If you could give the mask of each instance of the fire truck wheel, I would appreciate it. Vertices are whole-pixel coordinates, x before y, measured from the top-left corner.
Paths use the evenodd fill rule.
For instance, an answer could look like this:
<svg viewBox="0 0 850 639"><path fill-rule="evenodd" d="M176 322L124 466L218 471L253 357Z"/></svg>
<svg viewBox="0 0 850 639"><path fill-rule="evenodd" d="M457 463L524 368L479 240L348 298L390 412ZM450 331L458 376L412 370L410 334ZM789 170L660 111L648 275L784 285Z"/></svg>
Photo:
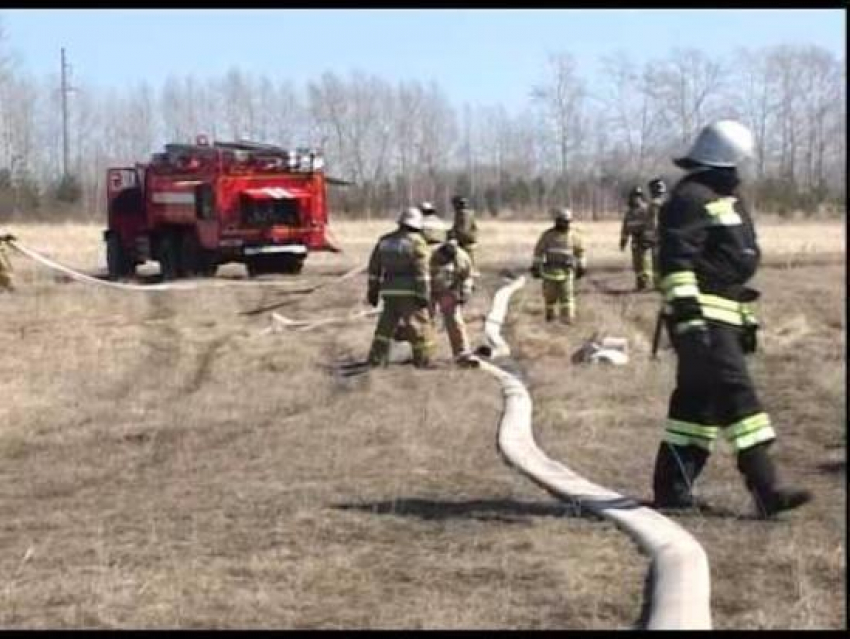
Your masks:
<svg viewBox="0 0 850 639"><path fill-rule="evenodd" d="M279 263L279 272L289 274L298 274L302 271L305 260L303 256L294 255L292 256L284 256Z"/></svg>
<svg viewBox="0 0 850 639"><path fill-rule="evenodd" d="M110 279L120 279L125 278L132 274L134 267L117 234L111 233L106 241L106 254L107 268Z"/></svg>
<svg viewBox="0 0 850 639"><path fill-rule="evenodd" d="M177 279L183 275L181 267L179 234L172 232L166 232L161 238L159 242L159 257L161 273L164 280L173 280Z"/></svg>
<svg viewBox="0 0 850 639"><path fill-rule="evenodd" d="M245 261L245 265L247 272L248 276L252 278L267 272L263 265L259 259L250 259Z"/></svg>
<svg viewBox="0 0 850 639"><path fill-rule="evenodd" d="M204 259L203 250L197 237L193 229L185 229L180 234L179 269L181 274L187 276L192 276L202 274L204 269Z"/></svg>

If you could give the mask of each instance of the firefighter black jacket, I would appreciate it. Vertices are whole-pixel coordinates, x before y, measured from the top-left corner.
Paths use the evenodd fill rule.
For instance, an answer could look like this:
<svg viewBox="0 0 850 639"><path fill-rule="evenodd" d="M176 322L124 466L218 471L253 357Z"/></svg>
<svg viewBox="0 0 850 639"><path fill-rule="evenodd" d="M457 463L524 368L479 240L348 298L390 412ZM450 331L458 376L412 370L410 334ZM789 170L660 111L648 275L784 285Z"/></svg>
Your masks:
<svg viewBox="0 0 850 639"><path fill-rule="evenodd" d="M751 301L758 294L744 285L756 272L761 257L755 230L749 211L738 191L738 178L734 169L712 169L692 173L679 181L659 213L659 266L661 278L661 289L676 324L703 318L699 296L707 294L741 302Z"/></svg>

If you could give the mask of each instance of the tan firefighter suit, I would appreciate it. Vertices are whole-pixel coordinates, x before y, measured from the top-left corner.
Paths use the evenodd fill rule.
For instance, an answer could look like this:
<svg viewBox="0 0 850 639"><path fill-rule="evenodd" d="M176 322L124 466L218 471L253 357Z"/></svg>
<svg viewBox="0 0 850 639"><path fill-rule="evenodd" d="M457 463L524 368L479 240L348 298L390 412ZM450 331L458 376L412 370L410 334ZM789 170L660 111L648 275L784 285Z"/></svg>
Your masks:
<svg viewBox="0 0 850 639"><path fill-rule="evenodd" d="M652 277L649 281L650 285L657 288L660 282L658 256L658 226L659 214L662 206L666 200L666 196L662 196L649 198L647 215L652 231L651 235L652 239L652 246L650 250L652 267Z"/></svg>
<svg viewBox="0 0 850 639"><path fill-rule="evenodd" d="M470 259L474 273L477 265L476 256L477 250L478 229L474 210L468 208L464 205L455 207L455 215L453 225L449 232L449 239L456 239L460 247L466 252Z"/></svg>
<svg viewBox="0 0 850 639"><path fill-rule="evenodd" d="M402 226L397 230L381 237L371 255L368 268L368 296L370 304L377 305L379 296L383 301L383 307L375 332L368 359L371 365L387 364L390 345L397 327L401 324L405 337L411 342L414 366L428 366L433 348L432 321L429 313L430 289L429 263L430 251L420 232Z"/></svg>
<svg viewBox="0 0 850 639"><path fill-rule="evenodd" d="M543 233L535 246L532 271L542 277L542 288L544 300L546 321L552 321L558 313L564 323L573 323L576 313L575 290L575 279L583 276L586 265L582 238L577 229L552 227Z"/></svg>
<svg viewBox="0 0 850 639"><path fill-rule="evenodd" d="M442 315L450 343L453 355L458 362L467 360L472 356L463 315L463 306L471 296L473 286L471 261L467 253L454 240L450 240L434 251L430 261L430 269L432 288L432 307Z"/></svg>
<svg viewBox="0 0 850 639"><path fill-rule="evenodd" d="M14 236L8 235L2 235L0 238L0 289L4 290L13 291L14 287L12 280L12 272L13 270L4 245L6 241L14 240Z"/></svg>
<svg viewBox="0 0 850 639"><path fill-rule="evenodd" d="M631 197L627 211L624 217L620 239L620 250L625 250L627 244L631 241L632 266L636 279L636 288L640 291L654 286L654 261L653 257L656 243L656 225L654 215L654 208L647 205L643 198Z"/></svg>

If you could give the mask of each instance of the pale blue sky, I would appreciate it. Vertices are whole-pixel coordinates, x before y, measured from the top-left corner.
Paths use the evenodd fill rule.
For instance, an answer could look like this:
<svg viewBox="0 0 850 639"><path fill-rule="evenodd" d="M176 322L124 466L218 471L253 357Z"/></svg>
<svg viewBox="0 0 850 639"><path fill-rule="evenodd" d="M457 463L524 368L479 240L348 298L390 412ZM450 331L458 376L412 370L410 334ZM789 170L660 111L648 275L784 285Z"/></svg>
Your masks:
<svg viewBox="0 0 850 639"><path fill-rule="evenodd" d="M289 78L300 85L328 69L344 75L355 68L393 81L403 79L437 80L454 103L489 104L500 102L513 111L526 103L530 88L543 77L547 52L568 51L575 55L585 78L598 75L599 56L622 48L639 61L663 56L676 47L696 47L708 52L730 52L740 46L756 47L777 44L818 44L843 57L846 45L846 12L839 9L790 10L692 9L488 9L304 9L294 10L166 9L116 10L94 9L4 9L0 13L12 49L23 69L39 76L58 73L60 47L65 46L75 77L100 87L122 87L145 80L157 87L167 75L217 76L232 66L274 78Z"/></svg>

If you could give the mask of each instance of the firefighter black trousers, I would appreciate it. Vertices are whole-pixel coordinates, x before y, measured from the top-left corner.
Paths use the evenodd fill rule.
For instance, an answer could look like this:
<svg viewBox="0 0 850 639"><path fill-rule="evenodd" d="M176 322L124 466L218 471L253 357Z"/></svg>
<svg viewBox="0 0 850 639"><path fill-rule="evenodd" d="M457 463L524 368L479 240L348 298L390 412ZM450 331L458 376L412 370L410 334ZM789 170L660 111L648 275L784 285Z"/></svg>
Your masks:
<svg viewBox="0 0 850 639"><path fill-rule="evenodd" d="M668 419L691 424L724 428L733 425L750 416L762 413L762 406L747 368L741 341L741 328L709 321L710 348L706 349L688 338L671 335L671 341L676 349L678 360L675 388L670 399Z"/></svg>

